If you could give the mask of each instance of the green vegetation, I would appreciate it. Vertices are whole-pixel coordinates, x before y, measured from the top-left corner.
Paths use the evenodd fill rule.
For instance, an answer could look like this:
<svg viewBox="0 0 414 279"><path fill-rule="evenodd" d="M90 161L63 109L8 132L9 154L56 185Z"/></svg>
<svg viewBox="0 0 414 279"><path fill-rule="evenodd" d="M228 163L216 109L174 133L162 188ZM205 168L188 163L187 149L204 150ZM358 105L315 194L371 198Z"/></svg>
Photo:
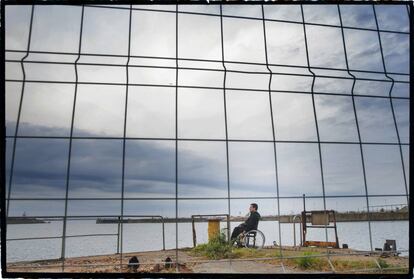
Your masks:
<svg viewBox="0 0 414 279"><path fill-rule="evenodd" d="M377 269L378 267L373 260L359 260L339 259L333 259L332 262L334 266L337 271L350 271L354 270L373 269Z"/></svg>
<svg viewBox="0 0 414 279"><path fill-rule="evenodd" d="M282 252L281 252L279 248L278 248L272 251L276 252L271 255L280 258L282 258L282 253L283 254L283 257L287 258L292 257L304 256L309 255L318 255L322 253L321 251L316 248L310 247L305 247L307 248L303 248L300 250L282 250Z"/></svg>
<svg viewBox="0 0 414 279"><path fill-rule="evenodd" d="M275 258L271 260L257 260L260 262L265 262L271 264L280 264L281 254L279 249L254 249L238 248L230 246L226 240L225 234L222 233L205 244L201 244L196 247L191 249L191 253L195 256L200 256L215 260L233 258L233 259L254 258ZM331 267L326 257L317 257L317 255L326 254L325 250L314 248L303 248L300 250L283 250L283 262L288 268L312 271L331 271ZM345 256L330 258L336 272L349 272L368 269L377 270L376 272L380 272L378 266L372 258L359 258L356 256ZM384 269L392 267L401 267L401 269L390 270L389 273L403 273L408 270L404 267L399 265L391 264L387 259L377 258L379 266Z"/></svg>
<svg viewBox="0 0 414 279"><path fill-rule="evenodd" d="M198 245L194 248L193 249L193 253L196 255L202 256L206 256L207 258L216 260L219 259L227 258L231 257L232 251L232 247L227 243L225 234L224 233L220 233L215 237L209 240L209 242L205 244L202 244Z"/></svg>
<svg viewBox="0 0 414 279"><path fill-rule="evenodd" d="M198 245L194 248L191 249L191 253L196 256L204 256L210 259L214 259L241 258L250 258L273 257L275 253L269 249L255 249L239 248L229 245L227 242L225 233L221 232L221 233L212 239L207 243Z"/></svg>
<svg viewBox="0 0 414 279"><path fill-rule="evenodd" d="M257 249L237 248L233 248L232 251L232 258L261 258L274 257L274 254L272 250L268 249Z"/></svg>
<svg viewBox="0 0 414 279"><path fill-rule="evenodd" d="M383 259L379 258L378 261L379 266L382 268L387 268L391 266Z"/></svg>
<svg viewBox="0 0 414 279"><path fill-rule="evenodd" d="M378 269L378 265L376 264L374 260L370 259L364 260L353 260L345 259L341 258L343 259L334 259L332 262L334 266L337 271L357 270L372 269ZM382 268L399 267L393 265L389 263L385 260L381 258L378 258L377 260L380 267Z"/></svg>
<svg viewBox="0 0 414 279"><path fill-rule="evenodd" d="M322 270L326 264L326 260L318 257L311 257L320 253L308 251L303 253L302 257L300 258L295 259L295 261L298 267L302 269L311 269Z"/></svg>

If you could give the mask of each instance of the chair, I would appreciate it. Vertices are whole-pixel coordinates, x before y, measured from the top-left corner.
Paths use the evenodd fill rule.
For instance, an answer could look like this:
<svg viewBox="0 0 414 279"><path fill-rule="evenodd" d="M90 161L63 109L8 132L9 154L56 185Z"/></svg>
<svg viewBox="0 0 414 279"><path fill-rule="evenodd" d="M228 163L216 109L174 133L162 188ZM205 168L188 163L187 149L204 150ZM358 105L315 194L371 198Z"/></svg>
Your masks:
<svg viewBox="0 0 414 279"><path fill-rule="evenodd" d="M264 247L265 239L264 233L257 229L253 230L248 231L241 236L241 243L244 247L248 248L261 249Z"/></svg>

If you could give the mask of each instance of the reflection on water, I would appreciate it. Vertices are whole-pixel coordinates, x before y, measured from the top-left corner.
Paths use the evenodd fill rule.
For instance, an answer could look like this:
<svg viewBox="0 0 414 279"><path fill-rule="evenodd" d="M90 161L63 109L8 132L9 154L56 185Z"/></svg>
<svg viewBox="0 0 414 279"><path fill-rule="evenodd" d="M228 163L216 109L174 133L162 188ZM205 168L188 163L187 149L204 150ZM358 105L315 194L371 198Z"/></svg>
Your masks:
<svg viewBox="0 0 414 279"><path fill-rule="evenodd" d="M117 253L117 236L118 228L117 224L96 224L94 220L85 220L67 221L67 236L82 234L112 234L114 235L76 238L67 238L66 245L66 257L70 257ZM162 231L162 224L131 223L123 225L123 252L161 250L163 246ZM61 254L61 238L56 239L40 240L8 241L7 262L42 259L59 258ZM371 222L373 248L382 248L386 239L396 239L398 250L408 250L408 221L391 221L387 222ZM368 222L345 222L337 224L340 246L345 243L352 249L363 250L370 250ZM62 222L50 222L52 223L36 224L8 225L7 238L15 238L57 236L62 234ZM266 240L265 245L272 245L274 240L279 244L279 227L276 221L261 221L258 228L265 234ZM178 247L193 247L191 223L178 223ZM172 249L176 247L176 225L168 222L165 226L165 249ZM293 232L293 224L281 224L281 233L282 245L293 245L294 241ZM207 223L196 223L197 243L203 243L207 241ZM307 240L326 240L325 229L308 229ZM334 241L334 231L328 229L328 241ZM296 224L296 244L300 241L299 225ZM232 222L231 227L237 226L239 222ZM227 223L221 223L223 229Z"/></svg>

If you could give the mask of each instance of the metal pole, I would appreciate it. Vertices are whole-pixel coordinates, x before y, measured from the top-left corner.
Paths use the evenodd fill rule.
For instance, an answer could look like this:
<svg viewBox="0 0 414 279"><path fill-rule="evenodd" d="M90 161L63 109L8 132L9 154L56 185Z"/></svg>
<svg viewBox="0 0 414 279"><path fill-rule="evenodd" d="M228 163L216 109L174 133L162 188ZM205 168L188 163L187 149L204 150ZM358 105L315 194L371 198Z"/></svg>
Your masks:
<svg viewBox="0 0 414 279"><path fill-rule="evenodd" d="M335 232L335 236L336 244L337 248L339 248L339 241L337 231L337 227L336 218L335 211L332 211L333 215L334 227Z"/></svg>
<svg viewBox="0 0 414 279"><path fill-rule="evenodd" d="M122 254L123 256L123 222L124 224L123 216L123 212L120 213L122 213L120 217L120 232L119 236L120 252L120 265L119 267L122 272L122 268L123 262L122 264L123 259Z"/></svg>
<svg viewBox="0 0 414 279"><path fill-rule="evenodd" d="M195 223L194 216L192 216L192 225L193 241L193 247L196 247L196 236Z"/></svg>
<svg viewBox="0 0 414 279"><path fill-rule="evenodd" d="M293 228L294 244L295 248L296 246L296 229L295 225L297 224L295 224L298 217L300 217L299 215L295 215L292 220L293 220Z"/></svg>
<svg viewBox="0 0 414 279"><path fill-rule="evenodd" d="M307 223L306 217L306 213L305 198L305 194L303 194L303 204L302 221L302 245L303 247L306 241L306 221Z"/></svg>
<svg viewBox="0 0 414 279"><path fill-rule="evenodd" d="M162 229L163 245L163 250L165 250L165 228L164 219L165 218L161 217L162 223Z"/></svg>
<svg viewBox="0 0 414 279"><path fill-rule="evenodd" d="M117 254L119 254L119 250L120 238L120 217L118 217L118 223L117 227L118 225L117 238Z"/></svg>
<svg viewBox="0 0 414 279"><path fill-rule="evenodd" d="M230 235L230 215L227 215L227 236L229 244L231 242Z"/></svg>
<svg viewBox="0 0 414 279"><path fill-rule="evenodd" d="M294 243L294 247L296 247L296 236L295 232L296 232L295 226L295 222L293 219L293 233Z"/></svg>
<svg viewBox="0 0 414 279"><path fill-rule="evenodd" d="M306 211L305 202L305 194L303 194L303 211Z"/></svg>

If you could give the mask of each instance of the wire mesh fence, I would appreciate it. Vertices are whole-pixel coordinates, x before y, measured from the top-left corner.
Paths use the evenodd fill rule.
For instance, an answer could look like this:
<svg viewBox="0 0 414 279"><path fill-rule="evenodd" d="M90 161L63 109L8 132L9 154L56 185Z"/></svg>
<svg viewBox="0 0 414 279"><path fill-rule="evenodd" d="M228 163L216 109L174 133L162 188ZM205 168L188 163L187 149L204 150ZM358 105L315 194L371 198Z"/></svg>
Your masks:
<svg viewBox="0 0 414 279"><path fill-rule="evenodd" d="M277 243L278 257L222 260L230 263L240 261L279 259L283 273L288 259L306 256L291 256L285 249L291 241L282 219L287 216L295 216L306 209L342 212L363 212L363 243L356 248L373 254L384 237L372 217L382 207L387 212L408 209L409 195L409 114L410 96L409 47L410 5L226 5L57 5L5 6L6 61L6 221L28 211L31 218L59 218L59 235L11 237L8 241L43 239L58 239L60 266L64 272L71 227L69 221L74 218L103 217L159 216L175 226L167 229L167 246L174 251L176 271L180 272L180 263L192 263L191 259L180 259L179 251L187 245L180 239L190 237L179 221L193 215L222 214L233 217L241 216L251 202L257 202L263 217L274 216L265 237ZM123 235L127 223L118 221L116 234L120 268L126 266ZM340 255L327 248L319 257L326 258L332 272L336 272L332 259ZM325 224L319 240L330 242L329 225ZM378 271L388 270L374 259ZM151 242L152 231L147 231L144 238ZM408 233L392 237L408 240ZM163 222L163 250L166 245ZM408 246L397 251L407 254Z"/></svg>

